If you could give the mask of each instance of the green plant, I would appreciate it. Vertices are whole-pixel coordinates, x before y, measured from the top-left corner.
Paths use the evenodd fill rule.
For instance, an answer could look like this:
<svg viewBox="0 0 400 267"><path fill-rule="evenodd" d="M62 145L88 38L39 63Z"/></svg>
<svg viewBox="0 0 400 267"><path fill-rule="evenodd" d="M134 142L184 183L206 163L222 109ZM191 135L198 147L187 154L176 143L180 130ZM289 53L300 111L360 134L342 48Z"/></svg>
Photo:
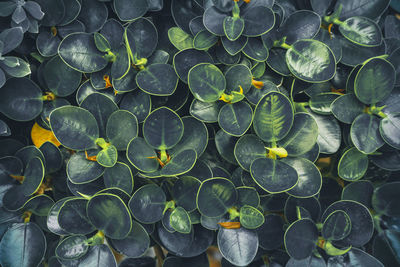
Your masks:
<svg viewBox="0 0 400 267"><path fill-rule="evenodd" d="M46 0L22 1L0 1L0 266L211 266L213 246L222 254L221 266L399 266L400 221L398 176L400 169L400 22L397 1L381 0L204 0Z"/></svg>

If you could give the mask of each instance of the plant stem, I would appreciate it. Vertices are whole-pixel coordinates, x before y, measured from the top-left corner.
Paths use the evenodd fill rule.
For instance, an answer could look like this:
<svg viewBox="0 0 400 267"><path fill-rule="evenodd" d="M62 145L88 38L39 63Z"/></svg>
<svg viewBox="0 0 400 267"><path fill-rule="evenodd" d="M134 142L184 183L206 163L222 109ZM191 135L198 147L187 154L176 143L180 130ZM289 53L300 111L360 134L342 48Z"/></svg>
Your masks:
<svg viewBox="0 0 400 267"><path fill-rule="evenodd" d="M162 267L164 259L165 259L165 256L160 245L156 244L155 244L153 248L154 250L154 252L157 258L157 267Z"/></svg>

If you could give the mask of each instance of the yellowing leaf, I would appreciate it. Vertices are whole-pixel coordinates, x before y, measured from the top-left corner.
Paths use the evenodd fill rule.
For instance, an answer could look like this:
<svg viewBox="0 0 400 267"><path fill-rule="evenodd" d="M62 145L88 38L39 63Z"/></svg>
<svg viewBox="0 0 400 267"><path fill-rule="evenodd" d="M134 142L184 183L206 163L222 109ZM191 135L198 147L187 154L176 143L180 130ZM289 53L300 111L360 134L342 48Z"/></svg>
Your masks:
<svg viewBox="0 0 400 267"><path fill-rule="evenodd" d="M221 225L223 228L230 229L239 229L241 227L240 222L221 222L217 224Z"/></svg>
<svg viewBox="0 0 400 267"><path fill-rule="evenodd" d="M58 147L59 146L61 145L59 141L57 140L52 131L47 130L41 127L36 123L35 123L32 128L31 133L31 138L34 145L39 148L42 144L48 141L51 142Z"/></svg>

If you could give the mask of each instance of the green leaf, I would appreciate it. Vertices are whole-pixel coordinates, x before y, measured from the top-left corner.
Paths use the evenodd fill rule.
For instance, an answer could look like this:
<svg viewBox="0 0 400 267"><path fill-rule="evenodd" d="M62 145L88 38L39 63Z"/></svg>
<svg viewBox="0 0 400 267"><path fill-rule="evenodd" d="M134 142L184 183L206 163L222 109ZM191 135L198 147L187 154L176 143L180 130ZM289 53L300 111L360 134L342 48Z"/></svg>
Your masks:
<svg viewBox="0 0 400 267"><path fill-rule="evenodd" d="M176 207L178 208L174 209L170 215L170 224L172 228L181 233L187 234L191 232L192 225L188 214L185 209L181 207Z"/></svg>
<svg viewBox="0 0 400 267"><path fill-rule="evenodd" d="M193 37L189 34L182 30L181 28L177 27L172 27L168 30L168 34L169 40L178 50L182 50L186 49L193 48Z"/></svg>
<svg viewBox="0 0 400 267"><path fill-rule="evenodd" d="M333 212L337 210L341 210L347 213L350 219L351 223L351 229L350 234L343 239L339 241L335 242L335 245L343 247L354 246L358 247L363 245L370 241L374 231L373 220L368 208L357 202L349 200L341 200L334 203L327 207L321 218L321 221L325 221L328 216Z"/></svg>
<svg viewBox="0 0 400 267"><path fill-rule="evenodd" d="M222 44L225 49L227 52L228 53L233 56L238 54L238 53L242 51L242 50L246 45L248 41L248 38L244 36L240 36L237 40L233 41L230 41L227 37L223 37L221 38Z"/></svg>
<svg viewBox="0 0 400 267"><path fill-rule="evenodd" d="M150 173L158 170L159 164L156 158L157 155L153 148L148 145L144 139L140 137L135 137L137 138L132 139L129 144L127 148L127 157L129 161L134 167L143 172Z"/></svg>
<svg viewBox="0 0 400 267"><path fill-rule="evenodd" d="M81 82L82 74L79 72L69 67L65 64L63 62L59 56L55 56L47 62L44 68L44 79L46 83L49 88L55 95L63 97L72 94L79 86Z"/></svg>
<svg viewBox="0 0 400 267"><path fill-rule="evenodd" d="M191 68L188 74L188 81L189 87L191 91L195 98L201 101L206 102L215 102L220 98L224 91L226 87L226 82L225 78L223 74L215 65L207 63L201 63Z"/></svg>
<svg viewBox="0 0 400 267"><path fill-rule="evenodd" d="M218 247L223 257L233 265L242 266L246 266L251 263L254 259L257 253L259 243L257 234L255 231L251 230L242 227L238 229L229 229L221 228L218 230L217 241Z"/></svg>
<svg viewBox="0 0 400 267"><path fill-rule="evenodd" d="M73 106L64 106L54 110L50 115L50 125L53 132L59 142L67 148L78 150L84 150L94 148L96 148L95 140L99 137L99 128L95 117L88 111L82 108ZM64 127L69 124L68 128Z"/></svg>
<svg viewBox="0 0 400 267"><path fill-rule="evenodd" d="M188 74L190 69L195 66L201 63L213 63L213 59L211 57L207 52L194 49L187 49L180 51L174 55L173 60L173 65L176 72L179 77L184 83L188 83Z"/></svg>
<svg viewBox="0 0 400 267"><path fill-rule="evenodd" d="M359 100L365 104L374 104L386 98L390 94L394 87L396 76L396 72L392 64L388 61L384 59L380 58L372 58L363 64L357 74L354 82L354 86L355 94Z"/></svg>
<svg viewBox="0 0 400 267"><path fill-rule="evenodd" d="M288 134L281 140L278 143L280 147L284 147L286 149L289 156L298 156L306 153L312 149L317 142L318 134L318 126L315 120L310 114L304 113L299 112L294 115L293 124Z"/></svg>
<svg viewBox="0 0 400 267"><path fill-rule="evenodd" d="M159 173L163 176L175 176L182 175L186 173L192 169L197 159L197 155L195 150L191 149L187 149L187 150L180 151L180 152L176 154L171 156L171 160L161 169L161 173Z"/></svg>
<svg viewBox="0 0 400 267"><path fill-rule="evenodd" d="M137 117L139 123L143 122L150 112L151 110L151 100L150 95L147 94L141 90L136 90L136 91L125 94L124 95L123 99L121 100L120 107L121 109L129 111Z"/></svg>
<svg viewBox="0 0 400 267"><path fill-rule="evenodd" d="M24 77L30 74L32 72L31 71L29 63L21 59L16 57L6 56L0 62L0 66L3 71L10 75L10 76L19 78ZM8 62L12 61L13 62L11 66L7 63L8 60Z"/></svg>
<svg viewBox="0 0 400 267"><path fill-rule="evenodd" d="M391 146L397 149L400 149L400 136L399 132L400 126L400 115L399 113L397 114L390 114L385 118L384 118L380 121L380 125L379 127L380 133L384 141Z"/></svg>
<svg viewBox="0 0 400 267"><path fill-rule="evenodd" d="M262 62L266 61L269 55L269 51L264 45L261 39L257 38L249 38L247 42L242 51L249 58L258 62Z"/></svg>
<svg viewBox="0 0 400 267"><path fill-rule="evenodd" d="M382 214L391 217L398 217L400 213L399 207L397 205L399 197L397 193L400 187L400 182L389 182L380 186L375 189L372 198L372 207L378 214Z"/></svg>
<svg viewBox="0 0 400 267"><path fill-rule="evenodd" d="M129 202L129 208L134 218L140 222L143 223L149 224L157 222L161 220L163 216L163 213L166 201L166 196L164 192L161 188L154 184L148 184L139 188L132 196ZM144 202L144 198L146 201Z"/></svg>
<svg viewBox="0 0 400 267"><path fill-rule="evenodd" d="M21 267L38 266L41 262L46 250L46 239L41 229L35 223L29 222L31 223L21 223L15 224L10 228L7 231L2 238L0 245L0 255L1 253L0 262L2 266L17 266ZM35 245L31 245L33 241Z"/></svg>
<svg viewBox="0 0 400 267"><path fill-rule="evenodd" d="M238 207L241 207L246 205L254 207L258 207L260 203L260 197L257 191L254 187L242 186L236 188L238 193Z"/></svg>
<svg viewBox="0 0 400 267"><path fill-rule="evenodd" d="M191 102L189 113L190 111L190 115L199 120L203 122L210 123L217 122L219 112L224 103L219 101L217 102L203 102L199 100L195 99Z"/></svg>
<svg viewBox="0 0 400 267"><path fill-rule="evenodd" d="M282 25L279 30L281 37L286 36L286 41L288 44L292 44L299 40L307 39L311 39L319 32L321 24L321 17L316 13L312 11L308 10L299 10L292 13L287 17ZM300 29L308 29L306 30L298 30Z"/></svg>
<svg viewBox="0 0 400 267"><path fill-rule="evenodd" d="M91 246L89 249L86 255L79 260L79 264L78 267L89 266L103 266L116 267L117 265L116 260L111 250L108 245L103 244L99 244L101 245Z"/></svg>
<svg viewBox="0 0 400 267"><path fill-rule="evenodd" d="M85 255L87 252L89 248L86 236L82 235L73 235L67 237L60 242L57 246L55 250L55 255L59 258L63 260L73 260L78 259Z"/></svg>
<svg viewBox="0 0 400 267"><path fill-rule="evenodd" d="M1 89L0 94L0 112L9 118L16 121L29 121L37 117L42 111L43 106L42 93L41 89L31 80L27 78L9 78Z"/></svg>
<svg viewBox="0 0 400 267"><path fill-rule="evenodd" d="M155 149L164 150L174 147L180 140L182 138L184 129L182 120L177 113L170 109L166 107L161 107L151 112L145 120L143 124L143 134L144 138L149 145Z"/></svg>
<svg viewBox="0 0 400 267"><path fill-rule="evenodd" d="M241 35L244 29L245 23L245 21L241 18L228 16L224 18L223 24L225 35L228 39L230 41L234 41L238 39Z"/></svg>
<svg viewBox="0 0 400 267"><path fill-rule="evenodd" d="M258 103L255 109L253 126L256 133L263 141L268 142L276 142L284 138L288 133L293 123L293 109L292 105L290 101L286 96L281 93L277 92L270 92L261 99Z"/></svg>
<svg viewBox="0 0 400 267"><path fill-rule="evenodd" d="M59 55L64 62L69 66L74 69L80 72L91 73L104 69L108 63L108 62L104 56L105 54L100 51L96 48L95 42L92 34L84 33L71 33L62 40L59 46L58 51Z"/></svg>
<svg viewBox="0 0 400 267"><path fill-rule="evenodd" d="M275 16L273 10L268 7L262 5L258 6L254 6L247 9L241 18L244 20L244 28L243 35L249 37L253 37L260 36L267 33L274 27L275 23Z"/></svg>
<svg viewBox="0 0 400 267"><path fill-rule="evenodd" d="M227 14L219 10L214 6L210 6L204 11L203 18L203 23L206 29L212 33L219 36L223 36L224 34L223 22Z"/></svg>
<svg viewBox="0 0 400 267"><path fill-rule="evenodd" d="M134 58L134 65L136 62L136 60L140 60L142 58L149 58L156 48L157 45L158 35L157 29L153 23L148 19L143 17L135 20L128 25L125 30L126 38L126 45L128 49L132 51L133 55L129 55Z"/></svg>
<svg viewBox="0 0 400 267"><path fill-rule="evenodd" d="M133 138L137 137L138 133L138 121L135 115L127 111L123 110L117 110L110 115L107 122L106 127L106 135L110 143L115 146L119 150L126 150L129 143Z"/></svg>
<svg viewBox="0 0 400 267"><path fill-rule="evenodd" d="M242 207L241 207L239 213L240 211L240 220L241 226L242 226L248 229L255 229L261 226L264 222L264 217L262 213L256 208L251 206L246 205Z"/></svg>
<svg viewBox="0 0 400 267"><path fill-rule="evenodd" d="M318 232L317 228L315 224L312 220L308 219L301 219L291 224L287 229L285 233L284 240L286 251L292 258L299 260L309 257L312 253L316 246L316 243L318 239ZM301 246L298 245L301 244Z"/></svg>
<svg viewBox="0 0 400 267"><path fill-rule="evenodd" d="M111 48L110 44L106 38L100 33L95 32L94 34L94 38L95 44L97 49L102 52L105 53L111 50Z"/></svg>
<svg viewBox="0 0 400 267"><path fill-rule="evenodd" d="M208 143L208 139L209 135L206 125L202 122L190 116L182 117L182 119L184 126L184 132L182 137L178 143L178 144L168 151L172 154L176 154L184 150L188 149L192 149L196 151L198 158L202 155L205 150Z"/></svg>
<svg viewBox="0 0 400 267"><path fill-rule="evenodd" d="M60 208L55 209L53 208L52 210L56 216L56 224L64 231L70 234L76 234L85 235L94 232L95 228L90 221L86 212L86 207L89 200L79 197L71 197L61 202L57 202L55 206ZM49 217L47 222L51 221Z"/></svg>
<svg viewBox="0 0 400 267"><path fill-rule="evenodd" d="M340 240L344 238L350 233L351 229L351 221L349 217L346 212L339 210L337 210L328 215L323 224L322 231L322 236L327 240L331 241Z"/></svg>
<svg viewBox="0 0 400 267"><path fill-rule="evenodd" d="M358 116L353 122L351 126L350 132L350 136L353 143L357 149L363 153L368 154L372 153L384 145L384 141L381 136L379 130L380 119L373 115L363 113Z"/></svg>
<svg viewBox="0 0 400 267"><path fill-rule="evenodd" d="M201 183L197 178L190 176L182 176L177 180L172 188L171 192L173 199L177 205L183 207L185 210L190 212L196 210L196 199L197 193Z"/></svg>
<svg viewBox="0 0 400 267"><path fill-rule="evenodd" d="M106 124L108 120L112 113L118 110L118 107L114 101L109 97L104 94L100 93L93 93L89 95L81 102L80 107L85 109L89 111L95 118L97 122L99 129L99 134L102 138L106 136Z"/></svg>
<svg viewBox="0 0 400 267"><path fill-rule="evenodd" d="M312 96L309 101L309 105L312 111L316 113L324 115L328 115L331 114L331 103L336 99L342 95L335 93L322 93L320 94L312 95Z"/></svg>
<svg viewBox="0 0 400 267"><path fill-rule="evenodd" d="M157 64L153 64L141 71L136 75L136 82L138 87L145 92L151 95L162 96L167 96L172 95L175 91L177 87L178 83L178 78L172 66L168 64L158 63Z"/></svg>
<svg viewBox="0 0 400 267"><path fill-rule="evenodd" d="M35 157L29 161L25 169L24 178L23 182L21 186L21 189L24 194L24 195L29 196L35 193L39 188L44 178L45 173L45 169L43 163L41 159L37 157Z"/></svg>
<svg viewBox="0 0 400 267"><path fill-rule="evenodd" d="M364 46L370 47L375 46L379 46L382 42L383 37L380 29L378 25L374 21L370 19L365 17L356 16L347 19L342 23L339 24L339 30L342 35L349 40L359 45Z"/></svg>
<svg viewBox="0 0 400 267"><path fill-rule="evenodd" d="M110 242L113 248L120 253L133 258L142 257L145 252L146 252L150 245L150 238L144 227L140 224L134 221L133 220L132 230L126 238L119 240L115 239L111 239Z"/></svg>
<svg viewBox="0 0 400 267"><path fill-rule="evenodd" d="M215 35L206 30L202 30L196 34L193 40L193 47L198 50L207 50L216 44L218 40L218 36Z"/></svg>
<svg viewBox="0 0 400 267"><path fill-rule="evenodd" d="M270 193L279 193L287 191L295 187L298 182L299 178L296 169L285 163L281 161L268 158L258 158L251 163L250 170L251 175L254 180L261 188Z"/></svg>
<svg viewBox="0 0 400 267"><path fill-rule="evenodd" d="M87 160L84 152L78 152L73 154L68 161L66 168L66 173L70 181L75 184L81 184L88 183L95 180L101 176L104 172L104 167L100 165L95 161Z"/></svg>
<svg viewBox="0 0 400 267"><path fill-rule="evenodd" d="M263 142L255 135L251 134L246 134L239 139L236 144L234 150L234 154L236 159L238 163L244 170L249 171L251 163L256 159L266 157L267 153L266 149Z"/></svg>
<svg viewBox="0 0 400 267"><path fill-rule="evenodd" d="M201 214L210 217L217 217L225 214L229 208L236 204L237 198L237 193L234 184L229 180L225 178L212 178L206 180L202 182L198 191L196 200L198 208Z"/></svg>
<svg viewBox="0 0 400 267"><path fill-rule="evenodd" d="M250 89L252 85L252 81L253 75L249 67L243 64L239 64L229 67L224 73L226 81L226 88L225 93L230 94L234 91L239 92L241 86L242 90L245 95Z"/></svg>
<svg viewBox="0 0 400 267"><path fill-rule="evenodd" d="M93 225L98 229L104 231L104 234L109 237L115 239L122 239L126 237L131 230L132 226L132 221L131 216L127 207L122 200L122 199L115 195L107 193L100 193L92 197L87 204L87 213L88 217Z"/></svg>
<svg viewBox="0 0 400 267"><path fill-rule="evenodd" d="M114 2L114 9L118 17L123 21L131 21L141 17L147 12L149 8L149 4L147 0L117 0L115 1Z"/></svg>
<svg viewBox="0 0 400 267"><path fill-rule="evenodd" d="M106 148L101 150L97 155L97 163L104 167L108 168L112 167L117 163L118 153L118 152L115 146L111 145L110 145Z"/></svg>
<svg viewBox="0 0 400 267"><path fill-rule="evenodd" d="M315 164L307 159L303 158L286 158L282 160L295 169L298 175L298 183L291 189L286 192L290 195L300 198L306 198L311 197L316 195L320 192L322 185L322 176L319 170Z"/></svg>
<svg viewBox="0 0 400 267"><path fill-rule="evenodd" d="M236 136L241 136L250 128L253 118L253 111L251 107L248 103L242 101L236 103L224 105L221 109L218 116L218 122L220 127L226 132L231 135Z"/></svg>
<svg viewBox="0 0 400 267"><path fill-rule="evenodd" d="M351 124L357 116L361 114L362 113L364 109L364 105L357 99L355 95L350 93L351 94L346 94L335 99L331 104L331 110L333 115L340 121L347 124Z"/></svg>
<svg viewBox="0 0 400 267"><path fill-rule="evenodd" d="M335 5L335 10L337 10L341 4L343 7L339 17L342 19L346 19L355 16L363 16L372 19L378 18L387 8L390 2L389 0L362 0L355 3L351 3L346 0L338 0Z"/></svg>
<svg viewBox="0 0 400 267"><path fill-rule="evenodd" d="M215 138L215 147L218 152L222 158L229 162L229 163L236 164L237 162L234 155L234 147L238 139L238 138L231 135L220 129L215 135L214 140Z"/></svg>
<svg viewBox="0 0 400 267"><path fill-rule="evenodd" d="M299 40L292 45L286 52L286 62L290 71L298 78L306 82L315 83L323 82L333 78L336 72L336 63L335 58L330 48L322 42L314 40Z"/></svg>
<svg viewBox="0 0 400 267"><path fill-rule="evenodd" d="M347 150L342 156L339 161L338 166L338 175L343 179L351 182L360 179L364 176L367 171L368 167L368 156L360 152L357 148L354 147Z"/></svg>
<svg viewBox="0 0 400 267"><path fill-rule="evenodd" d="M264 223L257 229L257 233L259 241L259 246L264 249L269 250L273 250L281 247L283 242L284 232L283 225L284 223L282 217L276 214L272 213L265 216Z"/></svg>
<svg viewBox="0 0 400 267"><path fill-rule="evenodd" d="M134 184L133 175L129 165L126 164L122 162L117 162L113 167L105 169L103 177L106 188L110 188L115 187L120 189L130 194L132 193Z"/></svg>

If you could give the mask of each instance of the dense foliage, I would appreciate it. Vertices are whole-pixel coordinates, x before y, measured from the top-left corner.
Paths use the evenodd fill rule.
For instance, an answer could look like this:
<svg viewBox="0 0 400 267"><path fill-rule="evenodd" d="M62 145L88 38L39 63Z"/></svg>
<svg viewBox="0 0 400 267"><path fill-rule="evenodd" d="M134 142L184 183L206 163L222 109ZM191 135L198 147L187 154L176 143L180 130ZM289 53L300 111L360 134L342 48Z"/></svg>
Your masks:
<svg viewBox="0 0 400 267"><path fill-rule="evenodd" d="M219 247L223 267L234 266L338 267L359 266L372 267L400 265L400 54L400 1L391 0L22 0L0 0L0 265L4 267L61 266L162 266L166 267L209 266L209 247Z"/></svg>

